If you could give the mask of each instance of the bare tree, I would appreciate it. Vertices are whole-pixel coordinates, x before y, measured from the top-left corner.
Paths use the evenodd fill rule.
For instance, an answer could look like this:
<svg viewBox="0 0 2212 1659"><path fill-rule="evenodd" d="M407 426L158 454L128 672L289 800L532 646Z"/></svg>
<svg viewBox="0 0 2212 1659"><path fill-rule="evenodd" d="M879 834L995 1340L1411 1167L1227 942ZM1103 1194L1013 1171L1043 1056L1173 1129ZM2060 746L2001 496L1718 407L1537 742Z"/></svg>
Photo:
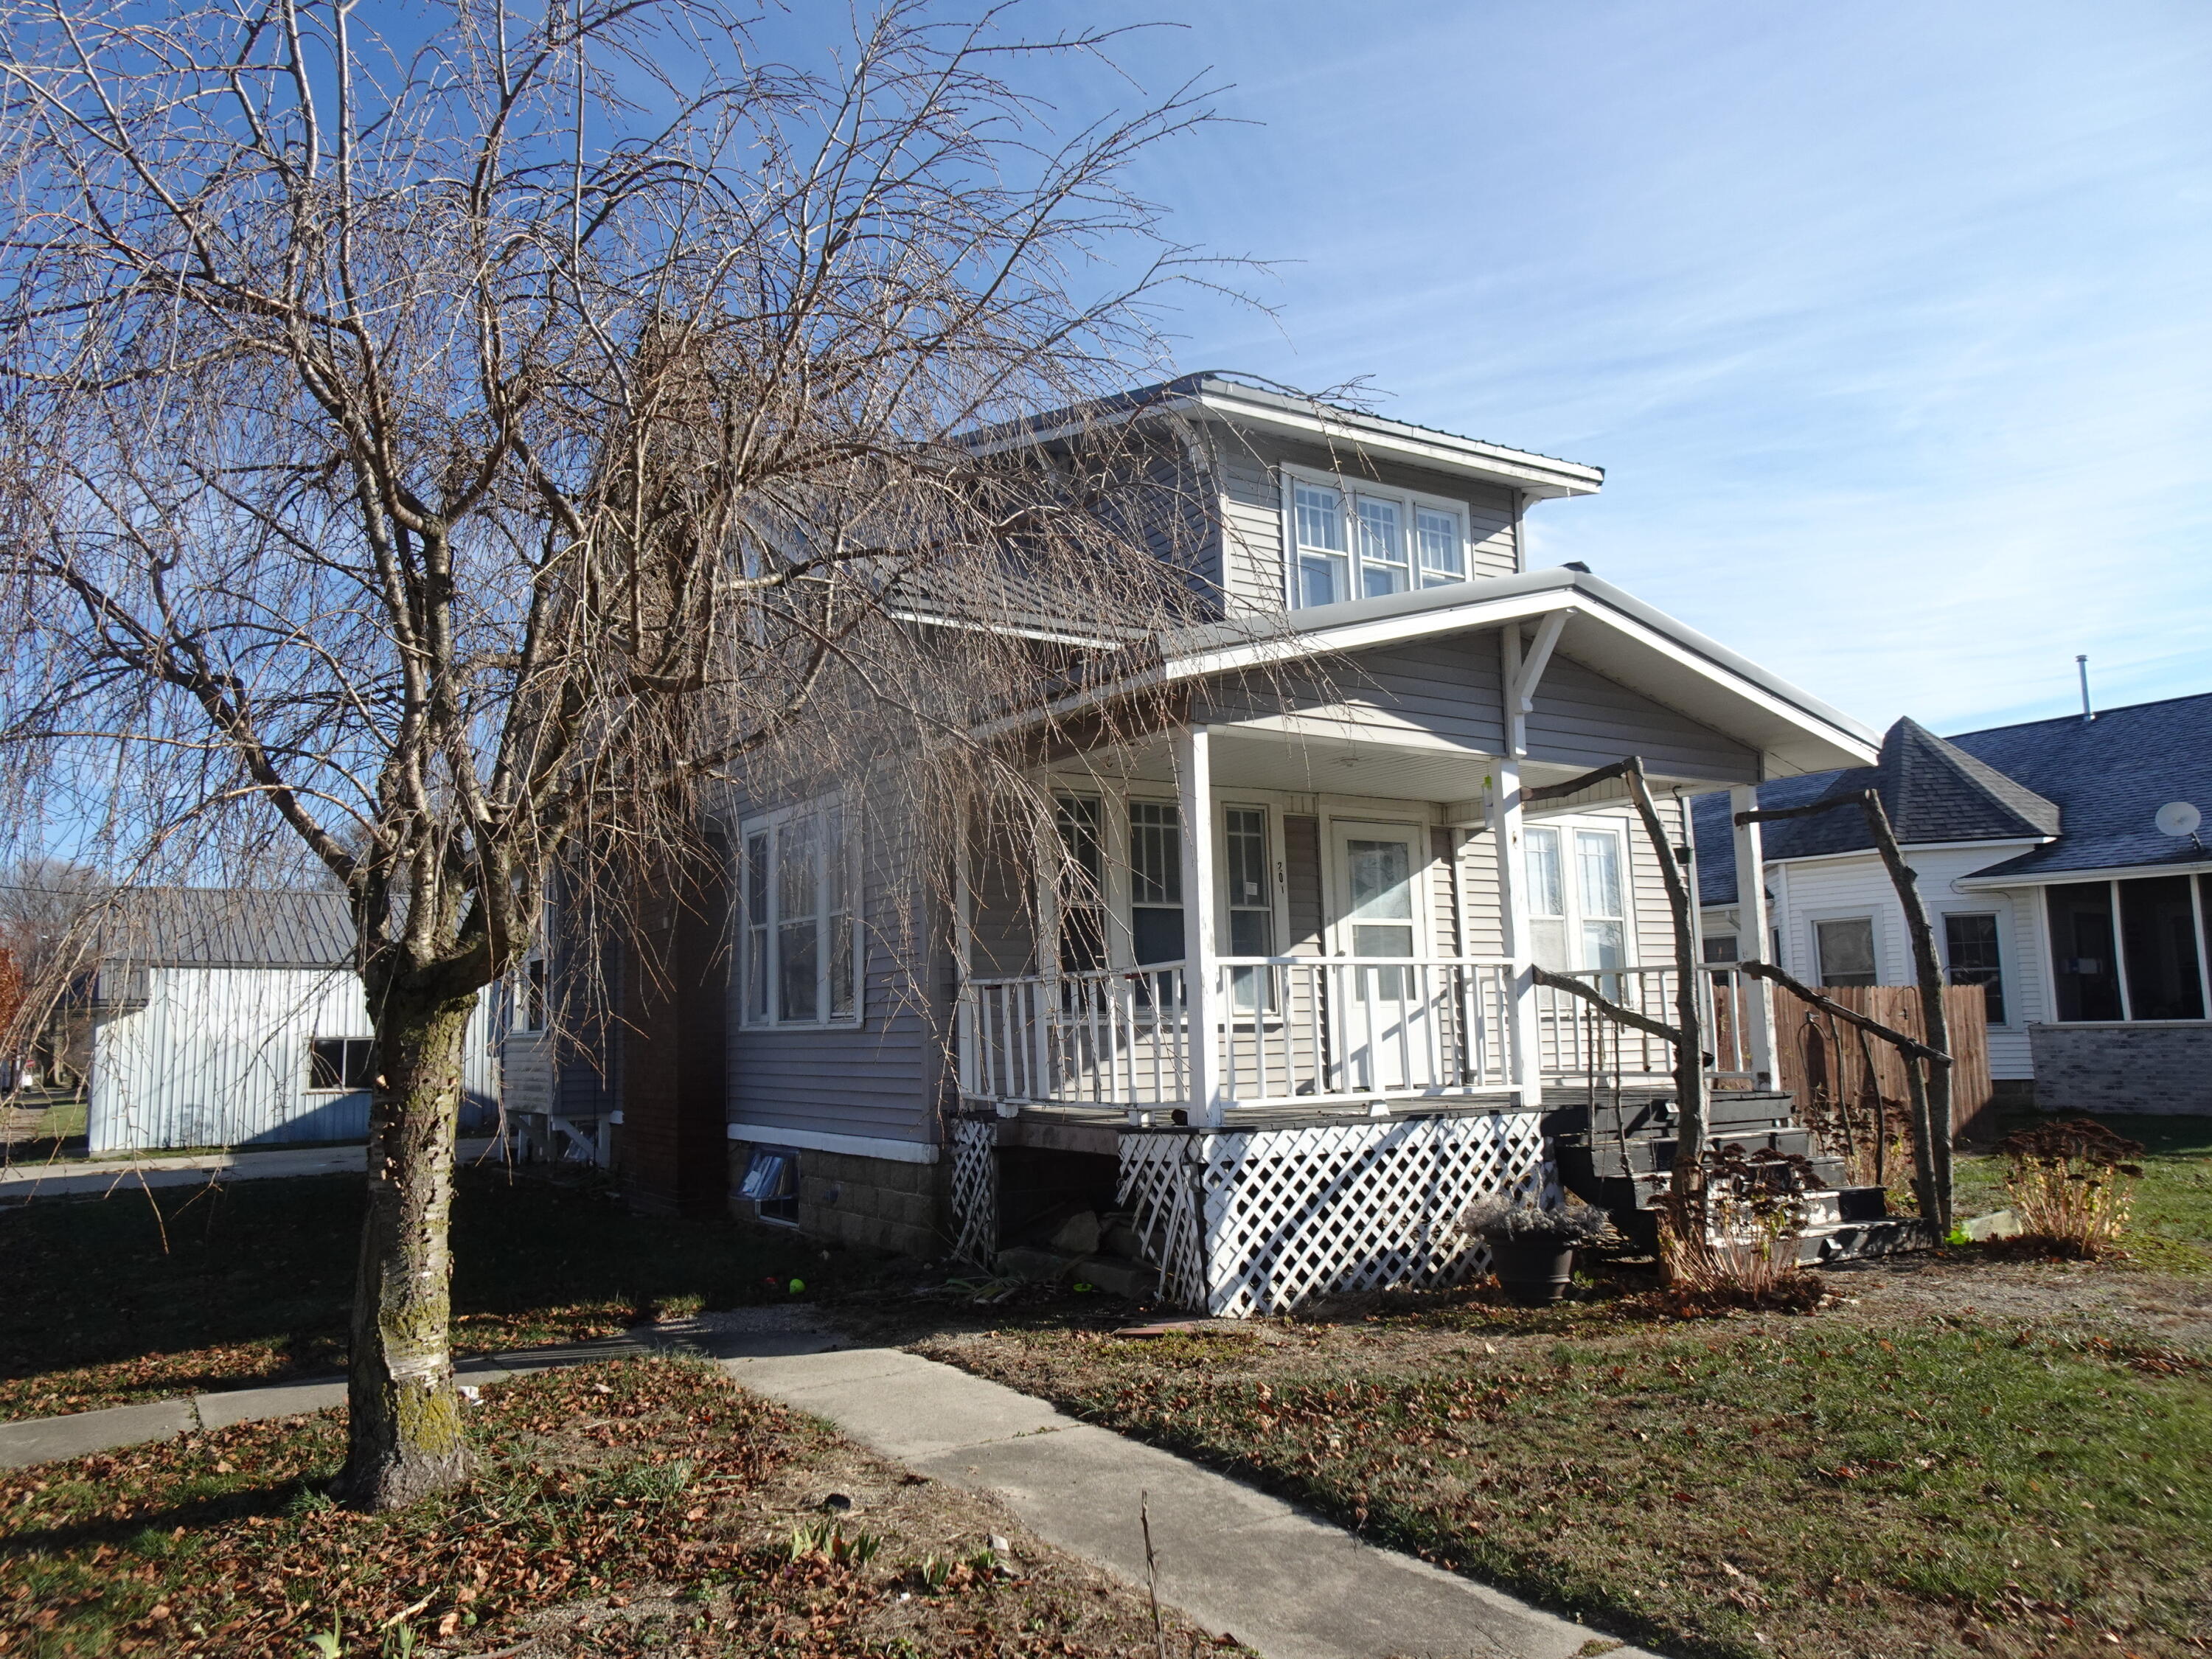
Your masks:
<svg viewBox="0 0 2212 1659"><path fill-rule="evenodd" d="M965 25L895 0L814 67L770 61L744 23L706 0L586 0L525 18L481 4L431 5L407 36L373 33L349 4L105 5L26 0L2 9L9 206L0 342L0 559L9 656L0 749L24 823L123 881L210 879L287 842L349 896L378 1040L368 1209L355 1306L347 1491L357 1504L395 1506L459 1479L466 1462L448 1354L447 1218L462 1035L473 998L518 961L556 863L618 903L623 873L697 844L703 801L738 765L887 768L924 809L950 771L1006 766L967 738L982 716L1018 712L1184 613L1189 583L1154 544L1159 457L1104 422L1086 445L977 441L1025 411L1078 405L1160 362L1156 301L1168 283L1202 278L1125 182L1133 157L1205 117L1187 90L1062 134L1018 83L1042 54L1112 67L1108 33L1021 41L999 11ZM1088 636L1016 623L1085 617Z"/></svg>

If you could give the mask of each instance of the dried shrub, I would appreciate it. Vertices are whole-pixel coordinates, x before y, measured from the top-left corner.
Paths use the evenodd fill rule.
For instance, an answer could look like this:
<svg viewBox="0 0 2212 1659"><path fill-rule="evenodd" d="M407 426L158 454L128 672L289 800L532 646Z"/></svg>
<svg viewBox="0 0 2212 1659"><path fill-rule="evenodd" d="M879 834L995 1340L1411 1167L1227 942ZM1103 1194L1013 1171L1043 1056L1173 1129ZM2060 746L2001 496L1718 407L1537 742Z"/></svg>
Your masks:
<svg viewBox="0 0 2212 1659"><path fill-rule="evenodd" d="M2140 1177L2142 1146L2088 1118L2049 1123L2012 1133L1997 1145L2009 1164L2005 1183L2021 1229L2019 1243L2075 1259L2094 1259L2113 1249L2130 1218L2134 1180Z"/></svg>
<svg viewBox="0 0 2212 1659"><path fill-rule="evenodd" d="M1604 1209L1571 1199L1560 1206L1546 1208L1532 1199L1492 1194L1476 1200L1460 1215L1460 1231L1470 1236L1496 1240L1543 1239L1564 1246L1586 1247L1600 1239L1609 1228L1609 1217Z"/></svg>
<svg viewBox="0 0 2212 1659"><path fill-rule="evenodd" d="M1762 1149L1748 1153L1731 1144L1708 1156L1701 1189L1688 1194L1668 1194L1657 1200L1659 1257L1668 1288L1677 1292L1734 1305L1795 1306L1817 1304L1821 1294L1817 1281L1798 1266L1798 1244L1809 1213L1807 1191L1814 1183L1812 1165L1803 1157Z"/></svg>

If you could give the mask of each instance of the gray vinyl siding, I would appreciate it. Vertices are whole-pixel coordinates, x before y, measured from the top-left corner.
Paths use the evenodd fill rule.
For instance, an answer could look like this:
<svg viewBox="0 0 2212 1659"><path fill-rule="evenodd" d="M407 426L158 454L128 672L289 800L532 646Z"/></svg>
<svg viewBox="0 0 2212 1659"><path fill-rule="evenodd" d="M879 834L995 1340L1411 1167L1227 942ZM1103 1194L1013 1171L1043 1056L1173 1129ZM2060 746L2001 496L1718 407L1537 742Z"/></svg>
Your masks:
<svg viewBox="0 0 2212 1659"><path fill-rule="evenodd" d="M1276 713L1340 709L1355 725L1367 710L1379 726L1412 727L1453 746L1483 755L1502 754L1505 743L1498 632L1491 629L1447 638L1408 641L1355 652L1321 666L1265 676L1253 673L1207 686L1198 700L1195 718L1231 722ZM1591 769L1639 754L1653 772L1720 781L1757 781L1757 752L1575 661L1562 652L1554 653L1538 688L1528 725L1529 760Z"/></svg>
<svg viewBox="0 0 2212 1659"><path fill-rule="evenodd" d="M1224 434L1213 446L1222 507L1222 582L1230 610L1280 610L1288 596L1284 566L1281 465L1286 464L1465 503L1468 516L1472 579L1513 574L1519 568L1513 532L1514 491L1385 460L1253 434Z"/></svg>
<svg viewBox="0 0 2212 1659"><path fill-rule="evenodd" d="M1652 772L1728 782L1757 782L1760 758L1753 750L1561 654L1555 654L1540 683L1528 724L1528 758L1534 761L1595 768L1638 754Z"/></svg>
<svg viewBox="0 0 2212 1659"><path fill-rule="evenodd" d="M1324 954L1326 922L1319 819L1312 816L1286 815L1282 821L1285 866L1285 906L1290 938L1284 953L1299 956Z"/></svg>
<svg viewBox="0 0 2212 1659"><path fill-rule="evenodd" d="M778 1028L745 1024L744 971L732 974L728 1088L729 1121L770 1133L776 1129L928 1143L936 1140L935 1096L942 1063L942 1001L931 958L938 942L929 884L916 857L915 830L886 804L861 800L861 926L866 955L860 1024L844 1026ZM732 839L733 850L742 856L741 839ZM755 815L749 808L734 823Z"/></svg>

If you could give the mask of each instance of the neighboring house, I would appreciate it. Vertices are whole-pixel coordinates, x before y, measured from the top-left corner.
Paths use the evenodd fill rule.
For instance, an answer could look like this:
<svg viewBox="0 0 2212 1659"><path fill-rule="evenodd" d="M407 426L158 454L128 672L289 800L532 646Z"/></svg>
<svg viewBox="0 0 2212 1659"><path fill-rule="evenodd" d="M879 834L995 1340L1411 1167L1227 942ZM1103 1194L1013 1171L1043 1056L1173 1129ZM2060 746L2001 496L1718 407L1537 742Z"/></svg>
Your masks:
<svg viewBox="0 0 2212 1659"><path fill-rule="evenodd" d="M931 854L853 777L733 809L724 930L669 922L676 1001L646 1007L630 984L623 1029L598 1066L565 1068L554 1087L620 1103L615 1159L647 1202L741 1207L828 1237L931 1256L1044 1242L1144 1255L1180 1298L1226 1311L1285 1305L1322 1289L1449 1277L1468 1261L1449 1224L1474 1194L1545 1185L1553 1167L1546 1099L1607 1078L1663 1091L1668 1058L1658 1042L1596 1033L1579 1005L1533 983L1532 961L1577 973L1655 1011L1671 1005L1674 943L1656 863L1616 783L1532 809L1522 792L1638 755L1684 839L1691 793L1873 760L1871 731L1582 568L1526 569L1523 517L1534 504L1595 493L1597 469L1197 375L1119 400L1218 507L1192 570L1215 619L1160 639L1150 670L1182 698L1174 721L1118 744L1036 759L1059 841L1088 890L1063 899L1006 836L971 836L950 904L919 875ZM1060 710L1061 733L1115 682L1104 661ZM1025 430L1048 446L1079 424L1044 416ZM1723 1065L1748 1083L1771 1064L1764 1052ZM727 1167L702 1149L726 1135Z"/></svg>
<svg viewBox="0 0 2212 1659"><path fill-rule="evenodd" d="M2057 1109L2212 1112L2212 994L2208 994L2212 860L2197 836L2160 833L2157 812L2177 799L2212 810L2212 694L1938 738L1906 719L1890 729L1875 767L1778 781L1759 789L1761 806L1789 806L1877 787L1919 884L1948 981L1985 988L1990 1071L2000 1095ZM1801 979L1823 984L1911 984L1914 974L1902 910L1856 808L1764 825L1764 859L1771 937L1761 952ZM1708 957L1733 957L1741 932L1728 800L1717 795L1698 802L1698 848Z"/></svg>
<svg viewBox="0 0 2212 1659"><path fill-rule="evenodd" d="M343 893L199 889L140 889L121 895L105 922L89 996L93 1019L88 1118L89 1146L94 1154L169 1147L348 1140L367 1136L374 1037L363 986L352 967L354 932ZM483 998L468 1029L463 1123L477 1128L496 1117L498 1084L488 997Z"/></svg>

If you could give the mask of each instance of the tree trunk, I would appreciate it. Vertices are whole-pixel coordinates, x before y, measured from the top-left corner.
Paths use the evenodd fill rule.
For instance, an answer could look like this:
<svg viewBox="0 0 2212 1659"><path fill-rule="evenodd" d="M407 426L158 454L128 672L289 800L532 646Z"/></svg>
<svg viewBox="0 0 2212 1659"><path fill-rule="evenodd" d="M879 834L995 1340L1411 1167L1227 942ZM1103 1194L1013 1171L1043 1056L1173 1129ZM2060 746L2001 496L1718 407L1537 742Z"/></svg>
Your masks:
<svg viewBox="0 0 2212 1659"><path fill-rule="evenodd" d="M1952 1082L1954 1068L1943 993L1943 974L1936 951L1930 920L1918 892L1917 874L1905 862L1878 793L1868 790L1863 799L1863 811L1903 911L1911 944L1926 1045L1946 1056L1925 1065L1927 1156L1923 1160L1929 1190L1923 1199L1928 1220L1939 1242L1948 1236L1952 1223Z"/></svg>
<svg viewBox="0 0 2212 1659"><path fill-rule="evenodd" d="M375 1082L368 1144L368 1194L354 1301L349 1395L349 1458L340 1486L349 1503L368 1510L398 1508L465 1478L467 1455L450 1355L450 1208L465 1039L474 998L443 1000L392 988L377 999Z"/></svg>

